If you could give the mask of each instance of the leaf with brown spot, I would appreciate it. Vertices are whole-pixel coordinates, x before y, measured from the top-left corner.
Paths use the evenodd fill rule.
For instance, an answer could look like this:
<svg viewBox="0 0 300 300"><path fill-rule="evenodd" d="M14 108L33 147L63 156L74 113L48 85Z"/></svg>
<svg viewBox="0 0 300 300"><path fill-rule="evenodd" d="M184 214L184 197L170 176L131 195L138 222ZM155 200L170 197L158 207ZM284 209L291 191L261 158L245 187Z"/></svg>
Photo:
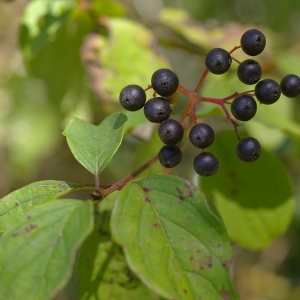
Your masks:
<svg viewBox="0 0 300 300"><path fill-rule="evenodd" d="M232 293L231 300L238 299L231 280L230 270L224 267L225 263L232 258L231 245L224 226L220 219L212 210L204 196L194 185L180 178L168 175L148 176L138 182L128 184L121 192L112 213L111 225L113 238L123 247L129 266L145 284L166 299L184 300L205 299L219 299L221 293L224 288ZM145 201L148 197L150 202Z"/></svg>
<svg viewBox="0 0 300 300"><path fill-rule="evenodd" d="M29 210L40 204L56 200L61 197L75 190L80 189L80 187L73 183L62 181L46 180L32 183L19 189L12 192L1 199L0 200L0 230L5 230L8 225L14 220ZM28 215L28 220L30 217Z"/></svg>
<svg viewBox="0 0 300 300"><path fill-rule="evenodd" d="M0 273L2 274L0 282L0 299L20 299L24 300L41 299L52 299L59 290L69 281L75 261L75 256L82 242L89 234L94 226L93 215L93 203L90 201L83 201L68 199L63 200L48 202L35 207L31 211L29 221L26 215L21 216L8 227L0 240Z"/></svg>
<svg viewBox="0 0 300 300"><path fill-rule="evenodd" d="M95 227L92 233L83 244L78 255L78 261L76 271L76 277L78 281L78 291L80 300L116 300L120 299L129 300L159 300L160 297L148 289L132 272L128 267L121 247L112 241L109 228L110 216L110 207L107 207L107 198L99 204L95 219ZM115 196L111 194L109 197L113 204Z"/></svg>

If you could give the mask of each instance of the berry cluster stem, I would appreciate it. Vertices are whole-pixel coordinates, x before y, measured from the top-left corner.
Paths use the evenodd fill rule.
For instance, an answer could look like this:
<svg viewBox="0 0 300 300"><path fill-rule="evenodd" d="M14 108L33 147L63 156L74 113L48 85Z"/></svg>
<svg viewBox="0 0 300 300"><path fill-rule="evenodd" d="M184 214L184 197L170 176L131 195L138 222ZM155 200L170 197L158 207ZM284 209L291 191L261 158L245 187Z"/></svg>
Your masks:
<svg viewBox="0 0 300 300"><path fill-rule="evenodd" d="M209 72L210 71L206 68L203 73L195 89L194 90L194 94L197 94L200 90L202 86L205 79Z"/></svg>
<svg viewBox="0 0 300 300"><path fill-rule="evenodd" d="M239 46L235 46L230 52L229 50L229 54L231 54L238 49L239 49L241 48L240 44Z"/></svg>
<svg viewBox="0 0 300 300"><path fill-rule="evenodd" d="M151 159L141 166L136 170L130 174L119 181L115 183L108 187L106 185L104 190L100 191L99 190L99 195L101 195L102 196L97 199L93 199L95 200L94 202L96 203L101 201L104 197L117 190L119 190L122 188L129 182L141 173L150 166L157 161L158 157L157 155L151 158ZM97 191L96 190L93 194L97 193Z"/></svg>

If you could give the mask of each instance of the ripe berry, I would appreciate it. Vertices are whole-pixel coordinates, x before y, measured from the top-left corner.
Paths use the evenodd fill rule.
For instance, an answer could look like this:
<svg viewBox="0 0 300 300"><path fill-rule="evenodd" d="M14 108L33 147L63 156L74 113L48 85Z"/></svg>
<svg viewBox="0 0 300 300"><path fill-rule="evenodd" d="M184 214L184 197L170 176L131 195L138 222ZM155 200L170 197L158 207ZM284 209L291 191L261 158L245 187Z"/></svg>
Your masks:
<svg viewBox="0 0 300 300"><path fill-rule="evenodd" d="M212 153L208 152L203 152L201 153L195 157L193 164L195 172L200 175L205 177L214 175L218 170L219 168L219 161Z"/></svg>
<svg viewBox="0 0 300 300"><path fill-rule="evenodd" d="M300 93L300 80L299 76L292 74L288 74L290 75L287 75L281 80L280 85L282 92L285 96L290 98L297 97Z"/></svg>
<svg viewBox="0 0 300 300"><path fill-rule="evenodd" d="M264 79L256 84L255 89L255 95L260 102L260 103L267 104L267 105L275 103L280 97L281 93L281 89L279 84L275 81L271 79Z"/></svg>
<svg viewBox="0 0 300 300"><path fill-rule="evenodd" d="M260 65L257 61L251 59L247 59L240 64L237 69L237 75L240 81L244 83L244 84L251 85L256 83L261 79L262 73L262 69Z"/></svg>
<svg viewBox="0 0 300 300"><path fill-rule="evenodd" d="M247 54L251 56L255 56L261 53L264 49L266 45L266 39L264 34L260 31L256 29L250 29L243 34L240 42L242 50Z"/></svg>
<svg viewBox="0 0 300 300"><path fill-rule="evenodd" d="M198 148L202 148L203 149L208 147L213 143L214 139L214 132L212 128L212 127L205 123L198 123L192 127L189 134L189 138L192 144Z"/></svg>
<svg viewBox="0 0 300 300"><path fill-rule="evenodd" d="M255 116L257 110L257 106L256 102L253 97L252 97L248 95L238 95L232 102L231 107L231 111L234 117L238 120L243 121L247 121L251 119Z"/></svg>
<svg viewBox="0 0 300 300"><path fill-rule="evenodd" d="M176 145L166 145L162 147L158 154L158 158L160 162L161 165L166 168L172 168L174 167L180 163L182 159L182 152L180 147Z"/></svg>
<svg viewBox="0 0 300 300"><path fill-rule="evenodd" d="M167 119L160 124L158 128L158 133L160 138L162 142L168 145L174 145L181 141L184 135L184 131L183 127L179 121L172 119Z"/></svg>
<svg viewBox="0 0 300 300"><path fill-rule="evenodd" d="M147 119L151 122L156 123L160 123L165 120L169 118L171 113L171 109L170 104L164 99L159 97L157 98L153 98L147 101L145 105L144 106L144 114Z"/></svg>
<svg viewBox="0 0 300 300"><path fill-rule="evenodd" d="M232 61L232 59L229 53L225 50L221 48L214 48L208 52L205 58L205 64L209 71L214 74L222 74L226 72L230 68Z"/></svg>
<svg viewBox="0 0 300 300"><path fill-rule="evenodd" d="M145 105L146 99L146 94L143 88L137 85L128 85L122 89L119 96L119 100L122 106L127 110L132 111L136 111L140 109Z"/></svg>
<svg viewBox="0 0 300 300"><path fill-rule="evenodd" d="M166 97L171 95L175 93L178 88L179 84L179 79L177 75L172 71L168 69L159 69L153 73L151 80L151 84L155 92L156 92L160 95Z"/></svg>
<svg viewBox="0 0 300 300"><path fill-rule="evenodd" d="M240 140L237 146L236 151L238 157L242 160L246 162L252 162L258 159L261 153L261 148L260 144L255 138L251 137L245 137Z"/></svg>

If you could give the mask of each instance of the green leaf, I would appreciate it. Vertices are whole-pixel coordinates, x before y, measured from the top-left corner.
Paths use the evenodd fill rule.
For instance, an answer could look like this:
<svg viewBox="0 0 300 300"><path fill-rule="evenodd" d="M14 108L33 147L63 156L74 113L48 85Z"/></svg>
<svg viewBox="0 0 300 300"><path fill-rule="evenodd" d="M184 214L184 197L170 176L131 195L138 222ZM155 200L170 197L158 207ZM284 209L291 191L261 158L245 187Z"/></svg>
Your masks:
<svg viewBox="0 0 300 300"><path fill-rule="evenodd" d="M235 242L247 248L256 250L264 248L273 240L285 232L291 220L294 206L294 199L290 183L288 177L284 168L275 156L264 150L257 161L250 163L243 162L237 158L235 149L238 141L234 133L227 131L217 133L214 144L208 149L217 156L220 162L220 168L217 174L211 177L205 178L201 178L200 182L204 192L211 196L215 202L217 208L225 224L230 237Z"/></svg>
<svg viewBox="0 0 300 300"><path fill-rule="evenodd" d="M117 1L105 0L97 0L95 1L91 1L91 6L90 8L93 13L97 15L104 15L107 17L118 17L124 15L126 10L125 11L125 6L121 3L115 2Z"/></svg>
<svg viewBox="0 0 300 300"><path fill-rule="evenodd" d="M93 76L95 91L102 98L113 102L118 101L120 91L127 85L132 84L136 84L146 88L151 82L151 76L153 72L160 68L169 67L168 61L162 54L156 39L150 30L138 23L125 18L106 18L104 24L108 29L109 33L108 38L98 35L93 43L95 46L94 52L98 54L98 63L102 66L99 70L99 76L95 77L93 68L90 75Z"/></svg>
<svg viewBox="0 0 300 300"><path fill-rule="evenodd" d="M79 188L77 185L69 182L61 181L46 180L32 183L26 186L12 192L1 199L0 200L0 232L6 229L9 224L18 217L22 215L29 210L40 204L58 199L64 195Z"/></svg>
<svg viewBox="0 0 300 300"><path fill-rule="evenodd" d="M284 134L288 134L294 138L300 140L300 125L295 121L293 116L294 114L293 99L288 98L283 95L281 95L280 99L275 103L271 105L258 105L257 113L256 114L255 119L261 123L266 125L271 128L280 129ZM246 125L247 130L253 130L251 122L248 123ZM258 134L261 134L261 131L258 130Z"/></svg>
<svg viewBox="0 0 300 300"><path fill-rule="evenodd" d="M63 133L67 138L67 141L72 153L78 162L84 166L87 170L93 174L98 174L104 169L119 147L121 143L123 135L123 127L128 118L123 113L114 113L106 118L97 126L76 118L72 118L70 122L67 125Z"/></svg>
<svg viewBox="0 0 300 300"><path fill-rule="evenodd" d="M76 252L83 241L93 229L93 205L91 201L86 202L75 200L64 200L49 202L34 208L11 225L0 239L0 272L1 276L0 287L0 299L17 299L28 300L51 299L67 282L71 274Z"/></svg>
<svg viewBox="0 0 300 300"><path fill-rule="evenodd" d="M58 30L64 25L72 8L75 4L75 0L54 1L36 0L32 0L26 7L21 24L20 43L26 55L29 57L36 55L46 44L54 39Z"/></svg>
<svg viewBox="0 0 300 300"><path fill-rule="evenodd" d="M81 300L95 300L99 299L104 300L118 300L122 299L139 300L158 300L159 296L156 295L145 286L132 272L128 267L120 246L112 241L109 226L111 212L111 208L107 206L107 201L113 203L118 194L114 193L113 199L106 198L99 206L99 210L95 216L95 227L93 232L85 241L80 249L78 260L77 277L79 296Z"/></svg>
<svg viewBox="0 0 300 300"><path fill-rule="evenodd" d="M122 191L113 211L111 223L113 237L123 247L129 266L140 278L146 285L162 296L168 299L237 299L231 279L229 270L231 263L231 246L224 226L220 219L211 210L203 194L192 184L179 178L167 175L150 176L138 182L128 184Z"/></svg>
<svg viewBox="0 0 300 300"><path fill-rule="evenodd" d="M208 50L214 47L223 47L229 50L235 46L240 40L241 35L249 28L240 24L236 23L224 24L212 26L206 26L206 24L201 23L192 18L190 14L184 9L172 8L167 7L167 8L161 10L158 17L159 21L166 26L167 26L185 38L189 42L199 46L203 49Z"/></svg>

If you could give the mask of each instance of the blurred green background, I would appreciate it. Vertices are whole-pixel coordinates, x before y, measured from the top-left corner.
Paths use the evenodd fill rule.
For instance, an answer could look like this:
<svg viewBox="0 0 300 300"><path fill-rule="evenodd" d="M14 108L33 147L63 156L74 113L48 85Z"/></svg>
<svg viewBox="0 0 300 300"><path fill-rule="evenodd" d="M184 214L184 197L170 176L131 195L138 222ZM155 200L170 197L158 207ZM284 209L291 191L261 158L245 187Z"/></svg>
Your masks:
<svg viewBox="0 0 300 300"><path fill-rule="evenodd" d="M37 180L54 179L82 183L94 182L92 176L78 164L72 156L61 133L70 118L76 116L97 124L109 113L121 109L116 99L121 87L130 83L129 78L146 87L154 68L169 66L178 74L181 84L188 89L193 89L204 69L204 55L210 47L223 47L229 50L239 43L240 35L249 28L259 28L266 34L268 41L267 49L260 59L264 73L277 78L289 73L300 74L300 35L300 1L242 0L178 0L70 1L66 0L40 1L0 1L0 166L0 197L19 187ZM293 220L288 232L263 251L250 251L234 245L235 261L234 278L242 300L287 300L300 299L300 207L297 203ZM300 106L299 99L284 99L285 103L277 109L259 117L244 128L259 138L263 145L278 156L288 173L298 202L300 193ZM125 138L122 146L108 168L101 175L101 183L110 184L127 175L157 152L160 146L155 141L158 136L152 135L153 127L142 123L138 115L131 126L139 125L139 129ZM111 22L110 17L124 17L144 25L152 35L140 34L145 40L153 39L153 47L149 49L141 43L134 46L137 51L130 50L131 41L122 38L122 30L133 31L132 24ZM211 80L204 88L203 93L208 96L229 95L242 87L230 75ZM206 121L214 123L219 130L230 127L224 116L211 112ZM189 167L184 162L176 172L194 182L196 180ZM154 65L140 65L140 56L155 60ZM116 45L108 37L113 33L122 43ZM78 192L75 196L84 199L90 196L85 192ZM146 172L158 172L162 169L156 165ZM178 107L183 105L184 99L179 99ZM34 4L29 11L28 4Z"/></svg>

